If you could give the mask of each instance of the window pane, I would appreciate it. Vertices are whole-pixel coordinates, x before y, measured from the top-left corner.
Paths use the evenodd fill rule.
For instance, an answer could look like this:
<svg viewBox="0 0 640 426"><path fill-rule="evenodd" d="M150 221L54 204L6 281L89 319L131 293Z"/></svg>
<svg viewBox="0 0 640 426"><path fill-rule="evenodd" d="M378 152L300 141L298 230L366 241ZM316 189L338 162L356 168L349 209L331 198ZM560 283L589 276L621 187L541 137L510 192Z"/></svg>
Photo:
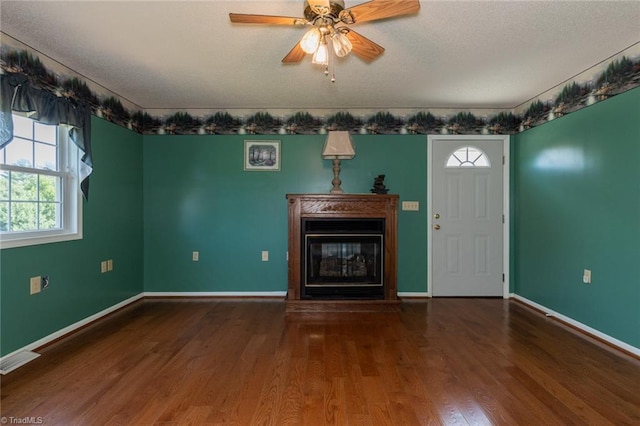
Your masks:
<svg viewBox="0 0 640 426"><path fill-rule="evenodd" d="M48 229L54 229L60 227L59 218L59 207L60 207L59 203L39 203L40 210L39 215L39 229L45 230Z"/></svg>
<svg viewBox="0 0 640 426"><path fill-rule="evenodd" d="M14 165L24 167L33 167L33 142L24 139L14 138L6 147L6 165Z"/></svg>
<svg viewBox="0 0 640 426"><path fill-rule="evenodd" d="M11 194L10 194L12 201L37 201L37 179L38 175L30 173L23 173L13 172L11 175Z"/></svg>
<svg viewBox="0 0 640 426"><path fill-rule="evenodd" d="M447 167L457 167L460 165L460 161L454 156L456 155L451 155L448 160L446 166Z"/></svg>
<svg viewBox="0 0 640 426"><path fill-rule="evenodd" d="M9 203L7 202L0 202L0 231L8 231L8 211Z"/></svg>
<svg viewBox="0 0 640 426"><path fill-rule="evenodd" d="M48 202L59 201L59 194L60 178L53 176L46 176L42 175L38 177L40 181L39 190L40 192L39 201L44 202Z"/></svg>
<svg viewBox="0 0 640 426"><path fill-rule="evenodd" d="M490 165L486 156L484 155L483 155L477 159L475 163L474 163L476 167L490 167Z"/></svg>
<svg viewBox="0 0 640 426"><path fill-rule="evenodd" d="M33 131L32 120L25 117L13 114L12 116L13 120L14 130L14 135L22 137L29 139L33 139Z"/></svg>
<svg viewBox="0 0 640 426"><path fill-rule="evenodd" d="M9 199L9 176L10 172L8 171L0 171L0 201L5 201Z"/></svg>
<svg viewBox="0 0 640 426"><path fill-rule="evenodd" d="M35 143L35 168L42 169L53 170L58 171L57 162L57 149L55 145L50 145L38 143Z"/></svg>
<svg viewBox="0 0 640 426"><path fill-rule="evenodd" d="M35 131L35 135L34 139L38 141L45 142L53 144L56 144L57 136L57 126L52 125L48 125L35 122L34 131Z"/></svg>
<svg viewBox="0 0 640 426"><path fill-rule="evenodd" d="M11 205L11 227L10 231L27 231L36 229L37 221L36 223L37 213L37 203L33 202L13 202Z"/></svg>

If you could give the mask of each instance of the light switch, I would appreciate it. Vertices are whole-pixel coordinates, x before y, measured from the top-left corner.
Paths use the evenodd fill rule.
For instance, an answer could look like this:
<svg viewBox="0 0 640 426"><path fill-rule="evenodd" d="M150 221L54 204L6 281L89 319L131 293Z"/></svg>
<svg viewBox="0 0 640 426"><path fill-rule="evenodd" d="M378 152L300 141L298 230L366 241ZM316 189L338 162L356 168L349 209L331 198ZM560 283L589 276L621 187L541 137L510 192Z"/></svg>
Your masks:
<svg viewBox="0 0 640 426"><path fill-rule="evenodd" d="M262 251L262 261L264 262L269 261L269 252L267 251Z"/></svg>
<svg viewBox="0 0 640 426"><path fill-rule="evenodd" d="M193 251L192 255L192 259L194 262L199 261L199 252L197 251Z"/></svg>

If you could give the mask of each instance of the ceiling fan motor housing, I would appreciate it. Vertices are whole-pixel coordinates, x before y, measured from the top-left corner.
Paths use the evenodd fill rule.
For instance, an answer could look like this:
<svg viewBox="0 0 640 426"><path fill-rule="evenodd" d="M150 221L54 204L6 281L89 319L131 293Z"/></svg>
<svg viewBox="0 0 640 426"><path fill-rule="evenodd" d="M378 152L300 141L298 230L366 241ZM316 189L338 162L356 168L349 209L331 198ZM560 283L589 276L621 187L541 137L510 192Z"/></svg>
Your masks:
<svg viewBox="0 0 640 426"><path fill-rule="evenodd" d="M312 23L318 18L331 18L334 22L337 21L341 11L344 10L344 1L340 0L333 0L329 1L324 5L319 5L317 0L310 3L308 0L304 4L304 15L307 20Z"/></svg>

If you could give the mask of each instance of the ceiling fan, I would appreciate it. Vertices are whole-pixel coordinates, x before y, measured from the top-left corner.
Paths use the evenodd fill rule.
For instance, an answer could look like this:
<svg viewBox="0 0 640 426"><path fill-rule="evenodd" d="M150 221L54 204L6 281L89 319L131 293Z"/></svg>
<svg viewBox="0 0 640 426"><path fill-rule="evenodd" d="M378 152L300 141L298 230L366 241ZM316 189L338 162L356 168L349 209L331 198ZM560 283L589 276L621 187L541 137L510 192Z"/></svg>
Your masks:
<svg viewBox="0 0 640 426"><path fill-rule="evenodd" d="M281 61L285 63L299 63L306 54L313 54L312 63L328 66L330 53L327 45L331 44L337 57L343 57L352 52L365 61L373 61L386 50L381 46L352 30L349 26L354 24L417 13L420 7L419 0L373 0L346 9L343 0L305 0L304 5L304 18L266 15L229 13L231 22L236 23L306 26L312 27ZM324 73L328 76L328 68Z"/></svg>

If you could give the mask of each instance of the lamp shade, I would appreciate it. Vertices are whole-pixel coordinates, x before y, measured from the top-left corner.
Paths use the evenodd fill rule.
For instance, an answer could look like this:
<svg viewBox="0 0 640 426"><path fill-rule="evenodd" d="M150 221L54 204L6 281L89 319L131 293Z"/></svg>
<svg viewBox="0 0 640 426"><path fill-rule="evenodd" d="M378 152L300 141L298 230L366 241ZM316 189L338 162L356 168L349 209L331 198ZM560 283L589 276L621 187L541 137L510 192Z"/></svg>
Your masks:
<svg viewBox="0 0 640 426"><path fill-rule="evenodd" d="M323 150L322 155L323 159L352 159L355 155L355 151L352 145L349 133L348 131L329 131Z"/></svg>
<svg viewBox="0 0 640 426"><path fill-rule="evenodd" d="M319 65L328 65L329 61L329 54L327 45L325 40L321 39L317 48L312 58L312 63Z"/></svg>
<svg viewBox="0 0 640 426"><path fill-rule="evenodd" d="M334 31L331 37L332 43L336 56L343 57L350 53L352 49L352 44L345 34L340 31Z"/></svg>
<svg viewBox="0 0 640 426"><path fill-rule="evenodd" d="M320 43L320 40L322 36L320 31L317 27L313 27L304 35L300 43L300 45L303 51L308 54L312 54L315 53Z"/></svg>

